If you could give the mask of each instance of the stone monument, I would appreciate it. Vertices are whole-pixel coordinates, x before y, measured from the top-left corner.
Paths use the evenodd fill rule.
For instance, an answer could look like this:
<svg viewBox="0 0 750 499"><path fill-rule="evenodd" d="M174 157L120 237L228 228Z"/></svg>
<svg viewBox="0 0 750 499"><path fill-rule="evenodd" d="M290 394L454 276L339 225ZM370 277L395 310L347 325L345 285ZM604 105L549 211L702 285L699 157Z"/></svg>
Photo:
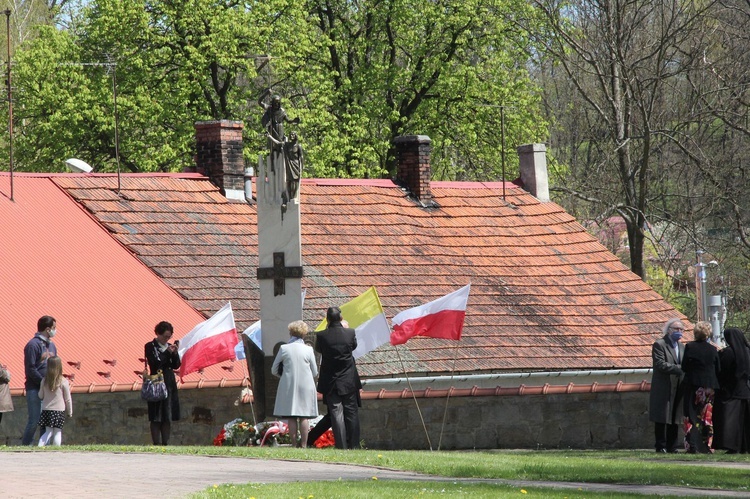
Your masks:
<svg viewBox="0 0 750 499"><path fill-rule="evenodd" d="M264 355L263 379L265 415L270 417L279 380L270 374L275 344L288 342L289 336L287 325L291 322L302 319L301 279L303 274L301 256L301 236L299 188L303 162L302 150L293 131L288 138L284 132L284 122L298 124L299 120L289 120L281 105L280 96L273 96L269 105L263 99L270 94L270 90L262 94L258 102L265 110L262 120L268 140L269 154L259 158L256 187L258 231L259 266L257 273L260 296L260 313L262 333L262 348Z"/></svg>

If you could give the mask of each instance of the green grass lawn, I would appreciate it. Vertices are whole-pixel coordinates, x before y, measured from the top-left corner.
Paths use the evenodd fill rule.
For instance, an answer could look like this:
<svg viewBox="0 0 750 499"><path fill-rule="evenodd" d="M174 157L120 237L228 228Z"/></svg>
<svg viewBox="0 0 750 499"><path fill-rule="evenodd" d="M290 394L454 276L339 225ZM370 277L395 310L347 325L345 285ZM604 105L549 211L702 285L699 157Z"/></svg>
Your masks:
<svg viewBox="0 0 750 499"><path fill-rule="evenodd" d="M207 498L216 499L250 498L257 499L329 499L333 498L360 499L419 498L471 497L473 499L491 499L513 497L521 499L532 498L556 498L563 499L586 498L624 498L645 497L641 495L593 492L544 488L526 487L522 488L503 485L452 483L437 483L431 484L395 481L383 482L342 482L317 482L282 484L252 484L243 486L231 485L224 485L212 487L191 497L199 499ZM661 495L660 498L677 497Z"/></svg>
<svg viewBox="0 0 750 499"><path fill-rule="evenodd" d="M231 456L262 459L285 459L345 463L419 472L445 477L622 484L665 485L723 490L749 491L750 482L750 455L727 455L720 453L713 455L664 455L643 451L522 451L399 451L315 449L297 449L286 447L205 447L178 446L170 447L97 445L93 446L64 446L60 448L45 448L38 451L62 452L71 450L149 453L163 453ZM383 497L433 497L451 494L478 497L603 497L603 493L589 493L572 489L562 490L534 487L513 487L506 485L468 483L447 481L421 482L381 481L374 480L363 482L316 482L281 484L250 484L243 486L217 484L197 497L253 497L257 498L284 497L300 498L361 497L371 499ZM721 467L715 465L727 462L745 464L747 467ZM634 497L626 494L613 494L605 497Z"/></svg>

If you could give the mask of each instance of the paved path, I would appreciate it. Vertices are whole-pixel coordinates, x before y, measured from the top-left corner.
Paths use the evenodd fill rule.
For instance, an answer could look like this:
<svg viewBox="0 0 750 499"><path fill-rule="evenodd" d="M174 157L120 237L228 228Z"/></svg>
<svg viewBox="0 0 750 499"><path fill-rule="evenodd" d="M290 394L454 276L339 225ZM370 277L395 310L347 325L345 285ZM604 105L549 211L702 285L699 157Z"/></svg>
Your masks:
<svg viewBox="0 0 750 499"><path fill-rule="evenodd" d="M0 452L0 498L53 498L65 499L155 497L167 499L178 499L216 484L231 483L242 484L250 482L270 483L323 480L371 480L373 476L381 480L483 482L513 485L520 488L539 486L602 492L629 492L650 495L666 495L706 497L750 497L750 493L714 491L676 487L547 482L504 480L480 480L445 478L372 467L313 462L185 455L84 452L39 452L25 450L16 452Z"/></svg>

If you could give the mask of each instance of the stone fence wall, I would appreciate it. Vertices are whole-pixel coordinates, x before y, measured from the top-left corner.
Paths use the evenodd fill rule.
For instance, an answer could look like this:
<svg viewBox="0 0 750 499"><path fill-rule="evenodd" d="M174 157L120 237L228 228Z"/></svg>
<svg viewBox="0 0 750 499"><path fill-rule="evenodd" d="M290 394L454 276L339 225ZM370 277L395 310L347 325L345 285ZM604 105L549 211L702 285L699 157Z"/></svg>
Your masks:
<svg viewBox="0 0 750 499"><path fill-rule="evenodd" d="M648 392L605 393L472 397L451 397L446 411L445 399L434 398L417 399L433 449L479 449L521 448L534 449L574 448L579 449L650 448L654 445L652 424L648 422ZM74 417L66 422L63 432L63 444L150 444L146 406L138 392L73 394ZM239 403L240 389L213 388L180 391L183 420L173 423L171 445L210 445L224 423L238 417L253 421L251 406ZM360 414L364 446L375 449L429 449L429 444L414 399L389 400L364 400ZM25 397L12 397L16 411L4 414L0 426L0 445L19 445L27 414ZM441 435L441 427L445 413L446 423Z"/></svg>

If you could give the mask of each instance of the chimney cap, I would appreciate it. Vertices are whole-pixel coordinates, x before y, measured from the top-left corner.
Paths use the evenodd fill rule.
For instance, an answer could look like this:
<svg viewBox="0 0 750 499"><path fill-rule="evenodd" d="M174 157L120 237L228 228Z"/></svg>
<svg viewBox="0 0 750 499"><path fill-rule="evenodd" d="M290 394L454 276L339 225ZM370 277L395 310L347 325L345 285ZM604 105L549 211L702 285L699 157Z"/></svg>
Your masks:
<svg viewBox="0 0 750 499"><path fill-rule="evenodd" d="M431 140L429 136L425 135L403 135L405 136L399 136L392 140L395 145L401 144L416 143L422 144L423 143L430 144Z"/></svg>

